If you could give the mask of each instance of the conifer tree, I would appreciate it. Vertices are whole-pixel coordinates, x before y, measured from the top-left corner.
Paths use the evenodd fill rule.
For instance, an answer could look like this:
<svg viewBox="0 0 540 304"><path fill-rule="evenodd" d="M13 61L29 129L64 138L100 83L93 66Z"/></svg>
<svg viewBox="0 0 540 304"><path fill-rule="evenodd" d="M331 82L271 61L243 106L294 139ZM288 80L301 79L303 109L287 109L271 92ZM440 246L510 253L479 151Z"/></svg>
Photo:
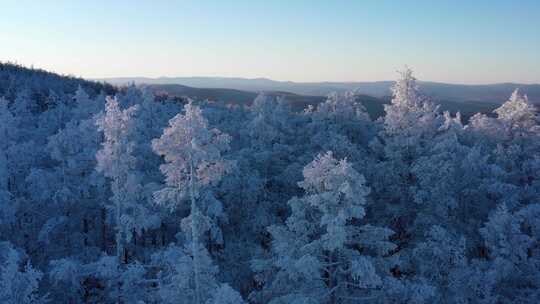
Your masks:
<svg viewBox="0 0 540 304"><path fill-rule="evenodd" d="M189 102L184 108L184 114L178 114L169 121L169 127L164 130L160 138L153 141L153 148L156 153L164 157L165 163L160 168L166 178L166 187L155 193L156 203L168 207L172 212L188 201L190 215L182 220L182 228L188 241L185 247L174 247L170 253L177 256L172 266L174 270L169 273L168 279L163 277L162 298L168 301L180 300L185 303L191 303L202 304L211 296L211 292L217 287L214 276L218 270L214 265L202 238L205 234L212 231L217 224L215 219L222 214L222 204L212 196L212 187L230 170L230 163L223 158L222 153L229 149L230 137L216 129L209 129L207 120L202 116L201 109ZM180 285L180 289L173 287Z"/></svg>
<svg viewBox="0 0 540 304"><path fill-rule="evenodd" d="M133 204L134 196L137 194L138 188L137 176L134 176L133 171L137 160L133 154L133 142L131 141L130 134L133 129L133 121L132 117L137 109L137 107L133 107L123 110L121 110L116 99L108 97L105 114L98 118L96 123L100 131L104 132L104 141L102 145L102 149L97 152L97 171L102 172L107 177L111 179L111 188L113 195L111 200L114 204L114 208L116 231L116 255L121 265L125 261L124 250L125 240L129 232L125 224L128 219L125 212L129 204Z"/></svg>
<svg viewBox="0 0 540 304"><path fill-rule="evenodd" d="M304 180L298 184L305 192L304 197L290 199L289 204L293 212L284 226L278 225L268 227L273 239L271 256L267 259L253 261L253 269L258 273L257 278L263 286L263 290L251 296L257 302L281 303L352 303L374 297L383 283L384 270L380 268L380 256L389 252L395 246L387 240L393 231L361 223L366 214L367 199L370 189L364 185L366 179L345 160L337 160L330 152L320 155L303 169Z"/></svg>

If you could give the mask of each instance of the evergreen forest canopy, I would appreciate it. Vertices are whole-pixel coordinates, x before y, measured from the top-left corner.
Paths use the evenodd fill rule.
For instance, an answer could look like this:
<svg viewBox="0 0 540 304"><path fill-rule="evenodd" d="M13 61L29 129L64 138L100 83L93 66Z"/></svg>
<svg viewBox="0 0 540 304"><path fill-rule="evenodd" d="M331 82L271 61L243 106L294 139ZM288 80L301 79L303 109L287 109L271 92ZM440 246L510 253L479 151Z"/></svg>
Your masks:
<svg viewBox="0 0 540 304"><path fill-rule="evenodd" d="M517 90L490 116L476 113L465 126L459 116L443 112L421 92L410 69L403 69L392 89L393 97L382 118L373 122L353 93L329 95L326 101L301 112L292 111L284 98L259 94L250 106L231 106L196 100L181 101L163 98L133 86L119 89L103 84L2 63L0 73L0 303L139 303L233 304L474 303L540 303L540 127L537 109Z"/></svg>

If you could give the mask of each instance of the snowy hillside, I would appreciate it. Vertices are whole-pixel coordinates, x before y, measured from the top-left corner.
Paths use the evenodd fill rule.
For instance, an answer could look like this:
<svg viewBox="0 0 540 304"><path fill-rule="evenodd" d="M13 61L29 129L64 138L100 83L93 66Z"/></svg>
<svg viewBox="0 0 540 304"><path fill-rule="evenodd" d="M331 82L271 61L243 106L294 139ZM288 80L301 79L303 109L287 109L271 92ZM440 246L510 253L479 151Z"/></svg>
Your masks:
<svg viewBox="0 0 540 304"><path fill-rule="evenodd" d="M460 114L447 113L426 96L409 69L403 70L391 90L392 100L381 108L381 117L374 121L354 93L336 92L300 111L279 94L259 94L247 103L229 104L155 96L155 89L130 86L122 88L8 64L0 64L0 303L169 303L210 304L497 303L538 303L540 298L540 126L537 108L517 89L491 115L475 114L464 124Z"/></svg>

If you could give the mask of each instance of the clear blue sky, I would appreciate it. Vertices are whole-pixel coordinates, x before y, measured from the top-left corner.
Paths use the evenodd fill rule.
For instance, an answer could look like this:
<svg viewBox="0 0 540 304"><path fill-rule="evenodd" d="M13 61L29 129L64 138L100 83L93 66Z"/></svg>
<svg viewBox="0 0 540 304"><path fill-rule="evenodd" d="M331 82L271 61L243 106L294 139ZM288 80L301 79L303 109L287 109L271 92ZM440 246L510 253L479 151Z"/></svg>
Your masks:
<svg viewBox="0 0 540 304"><path fill-rule="evenodd" d="M540 83L540 0L520 1L442 1L361 1L306 1L235 1L231 0L211 1L61 1L0 0L0 59L85 77L148 76L215 76L264 77L280 80L307 81L364 81L394 79L396 70L406 64L412 67L420 79L426 80L465 83L519 82Z"/></svg>

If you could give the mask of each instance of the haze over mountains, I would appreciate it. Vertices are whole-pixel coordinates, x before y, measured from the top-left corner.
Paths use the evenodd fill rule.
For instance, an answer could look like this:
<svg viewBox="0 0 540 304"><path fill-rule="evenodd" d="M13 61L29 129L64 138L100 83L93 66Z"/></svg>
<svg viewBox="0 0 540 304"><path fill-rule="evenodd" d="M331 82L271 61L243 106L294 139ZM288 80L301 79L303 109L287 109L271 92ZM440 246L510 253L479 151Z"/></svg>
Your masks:
<svg viewBox="0 0 540 304"><path fill-rule="evenodd" d="M178 84L198 88L217 88L238 90L254 92L267 91L277 91L288 92L301 95L324 96L332 92L338 92L356 90L360 93L377 97L390 96L390 88L394 81L354 82L303 82L277 81L265 78L257 78L253 79L221 77L164 77L156 78L134 77L124 77L122 78L112 78L96 79L118 85L130 83L141 84ZM453 84L433 82L419 82L420 87L423 92L436 100L448 100L458 102L472 101L477 102L500 103L506 101L514 89L518 88L529 97L530 102L538 104L540 100L540 84L530 84L508 83L477 85Z"/></svg>

